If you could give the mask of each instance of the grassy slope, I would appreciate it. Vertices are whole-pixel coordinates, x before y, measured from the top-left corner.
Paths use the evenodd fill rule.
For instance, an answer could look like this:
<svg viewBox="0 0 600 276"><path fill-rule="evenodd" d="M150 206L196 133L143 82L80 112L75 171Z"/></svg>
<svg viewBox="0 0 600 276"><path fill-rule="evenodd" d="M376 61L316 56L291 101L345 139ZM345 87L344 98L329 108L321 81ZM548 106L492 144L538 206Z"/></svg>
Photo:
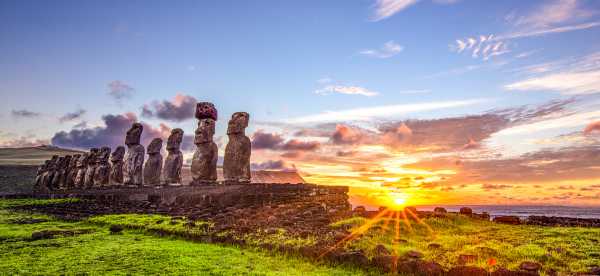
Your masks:
<svg viewBox="0 0 600 276"><path fill-rule="evenodd" d="M396 236L395 222L389 222L387 230L383 227L385 222L377 224L358 239L350 242L345 245L348 249L361 249L371 253L376 245L381 244L385 246L392 252L396 249L400 256L410 250L416 250L424 253L424 259L435 261L447 268L457 265L459 254L470 254L478 256L478 260L472 264L489 269L494 269L498 266L515 269L524 261L535 261L541 263L544 271L553 270L567 272L587 271L589 266L600 265L600 228L552 227L545 227L521 225L517 226L499 224L486 221L475 220L459 215L450 215L446 218L432 218L423 220L433 231L428 230L426 226L412 222L410 231L403 220L399 224L399 238L408 241L404 243L398 243L394 250L393 241ZM357 217L335 223L335 227L355 229L367 221L363 218ZM441 244L442 249L434 249L427 247L431 243ZM492 266L487 263L491 259L495 260L497 264Z"/></svg>
<svg viewBox="0 0 600 276"><path fill-rule="evenodd" d="M65 149L49 146L39 146L37 147L9 148L0 148L0 165L40 165L46 160L50 159L54 155L58 155L60 156L76 154L81 152L73 150Z"/></svg>
<svg viewBox="0 0 600 276"><path fill-rule="evenodd" d="M45 216L16 213L0 209L0 264L0 271L8 274L162 274L243 275L360 275L364 272L345 267L331 267L311 263L306 260L293 257L279 256L259 250L190 242L172 237L161 237L145 234L140 230L127 230L122 234L110 235L107 226L89 222L62 222ZM92 233L67 237L30 241L32 232L50 229L77 230L90 229ZM15 224L12 220L32 217L49 219L47 222L32 224ZM0 208L20 204L31 203L32 201L0 200Z"/></svg>

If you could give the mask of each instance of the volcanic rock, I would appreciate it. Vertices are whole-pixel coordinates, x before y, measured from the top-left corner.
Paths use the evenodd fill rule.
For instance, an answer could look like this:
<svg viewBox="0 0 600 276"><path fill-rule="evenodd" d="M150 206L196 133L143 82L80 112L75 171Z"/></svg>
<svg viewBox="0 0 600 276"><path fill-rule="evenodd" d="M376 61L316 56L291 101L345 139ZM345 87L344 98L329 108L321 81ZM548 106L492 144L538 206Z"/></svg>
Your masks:
<svg viewBox="0 0 600 276"><path fill-rule="evenodd" d="M139 144L141 135L143 130L142 124L138 123L133 123L132 127L128 130L126 136L125 143L128 149L125 157L124 172L124 183L127 185L132 185L141 186L143 182L142 171L144 160L145 150L143 146Z"/></svg>
<svg viewBox="0 0 600 276"><path fill-rule="evenodd" d="M111 163L111 169L109 181L111 185L123 185L123 171L124 163L123 161L125 153L125 148L122 146L118 146L115 150L111 155L110 159Z"/></svg>
<svg viewBox="0 0 600 276"><path fill-rule="evenodd" d="M143 173L144 175L144 185L150 185L155 186L161 184L161 175L163 159L160 151L162 147L162 138L154 138L151 142L147 147L148 159L145 164Z"/></svg>
<svg viewBox="0 0 600 276"><path fill-rule="evenodd" d="M499 223L508 224L517 225L521 224L520 218L516 216L498 216L493 219L494 222Z"/></svg>
<svg viewBox="0 0 600 276"><path fill-rule="evenodd" d="M215 182L217 179L217 171L218 149L217 144L212 140L215 132L215 120L210 118L199 119L197 130L195 132L195 138L194 142L197 148L193 157L191 166L192 182L191 184L196 185L211 183Z"/></svg>
<svg viewBox="0 0 600 276"><path fill-rule="evenodd" d="M228 124L227 134L229 138L229 141L225 149L225 153L223 167L224 181L233 182L249 183L251 178L250 171L251 141L245 134L245 129L248 125L249 119L249 114L245 112L235 112L232 116Z"/></svg>
<svg viewBox="0 0 600 276"><path fill-rule="evenodd" d="M473 213L472 209L468 207L462 207L461 209L460 207L459 213L463 215L471 216Z"/></svg>
<svg viewBox="0 0 600 276"><path fill-rule="evenodd" d="M184 134L184 130L177 128L172 130L170 135L168 139L166 148L168 152L167 156L164 163L163 173L164 183L167 184L181 184L181 171L183 164L183 155L180 149Z"/></svg>

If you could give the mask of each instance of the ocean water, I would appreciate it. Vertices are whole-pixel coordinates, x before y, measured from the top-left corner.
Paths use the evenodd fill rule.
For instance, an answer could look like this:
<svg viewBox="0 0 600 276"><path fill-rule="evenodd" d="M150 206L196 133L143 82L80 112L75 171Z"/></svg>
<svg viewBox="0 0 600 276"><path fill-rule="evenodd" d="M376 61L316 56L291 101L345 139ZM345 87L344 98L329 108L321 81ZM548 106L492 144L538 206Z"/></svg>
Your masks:
<svg viewBox="0 0 600 276"><path fill-rule="evenodd" d="M477 205L449 206L439 205L437 206L416 206L417 210L426 211L431 211L436 207L443 207L449 211L458 212L461 207L471 207L475 213L488 212L493 217L498 216L511 215L520 217L537 216L554 216L563 217L586 218L600 218L600 206L588 207L560 206L531 206L509 205Z"/></svg>

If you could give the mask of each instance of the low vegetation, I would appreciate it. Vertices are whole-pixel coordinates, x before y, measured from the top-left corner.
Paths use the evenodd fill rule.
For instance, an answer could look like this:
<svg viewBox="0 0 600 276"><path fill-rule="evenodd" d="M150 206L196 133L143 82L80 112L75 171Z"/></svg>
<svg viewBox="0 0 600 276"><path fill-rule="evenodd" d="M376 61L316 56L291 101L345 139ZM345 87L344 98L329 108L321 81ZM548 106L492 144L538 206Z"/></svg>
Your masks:
<svg viewBox="0 0 600 276"><path fill-rule="evenodd" d="M70 274L185 274L226 275L364 275L364 271L345 266L334 267L291 256L278 255L258 249L192 242L170 235L164 236L150 235L142 225L151 225L153 229L167 229L175 232L191 230L182 223L171 224L171 218L153 215L112 215L93 218L88 221L70 222L60 221L48 216L15 212L5 209L21 205L57 203L61 200L0 200L0 271L8 275L21 274L41 274L45 275ZM117 234L111 234L109 227L116 224L128 226ZM35 233L55 233L55 235L34 239Z"/></svg>
<svg viewBox="0 0 600 276"><path fill-rule="evenodd" d="M600 265L600 228L554 227L546 227L522 225L514 226L473 219L461 215L449 214L443 218L432 218L424 219L422 224L411 220L410 228L403 219L396 225L396 221L382 221L373 225L369 230L343 245L347 250L362 250L371 257L377 245L383 245L391 252L401 256L410 251L417 251L423 254L423 259L437 262L447 269L460 264L462 259L467 265L473 265L485 268L490 271L500 267L516 270L523 261L530 261L542 264L542 272L546 273L552 270L559 272L580 272L589 271L589 267ZM360 217L355 217L337 222L331 226L353 232L366 223L367 219Z"/></svg>

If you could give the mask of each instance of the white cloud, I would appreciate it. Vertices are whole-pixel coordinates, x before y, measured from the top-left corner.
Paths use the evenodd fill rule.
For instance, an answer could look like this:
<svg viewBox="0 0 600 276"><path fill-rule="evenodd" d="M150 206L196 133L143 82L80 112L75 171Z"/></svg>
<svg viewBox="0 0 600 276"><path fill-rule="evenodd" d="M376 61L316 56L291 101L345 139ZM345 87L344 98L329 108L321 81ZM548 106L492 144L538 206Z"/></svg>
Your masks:
<svg viewBox="0 0 600 276"><path fill-rule="evenodd" d="M530 90L537 91L546 90L559 92L563 94L587 94L600 92L600 70L594 70L596 71L580 72L569 72L550 74L545 76L532 78L506 85L505 88L509 90Z"/></svg>
<svg viewBox="0 0 600 276"><path fill-rule="evenodd" d="M393 41L388 41L379 49L369 49L363 50L359 52L360 54L372 57L381 58L388 58L396 55L402 51L403 47Z"/></svg>
<svg viewBox="0 0 600 276"><path fill-rule="evenodd" d="M374 6L374 13L371 18L372 21L379 21L387 18L407 8L412 5L416 4L419 0L377 0Z"/></svg>
<svg viewBox="0 0 600 276"><path fill-rule="evenodd" d="M418 112L461 107L473 105L488 101L484 99L472 99L468 100L432 102L407 104L381 106L351 109L338 111L332 111L300 117L292 118L285 121L288 123L296 124L309 123L340 122L355 121L368 121L379 118L389 118L393 116Z"/></svg>
<svg viewBox="0 0 600 276"><path fill-rule="evenodd" d="M596 52L591 54L576 58L570 58L538 64L530 65L516 70L516 72L522 72L530 74L530 77L520 81L505 85L505 88L509 90L540 91L544 90L558 92L565 94L587 94L600 92L600 52Z"/></svg>
<svg viewBox="0 0 600 276"><path fill-rule="evenodd" d="M578 0L557 0L553 1L548 1L533 10L528 14L521 17L515 18L514 24L518 26L523 26L536 28L553 26L554 25L561 24L576 20L580 20L588 18L592 15L592 12L581 8Z"/></svg>
<svg viewBox="0 0 600 276"><path fill-rule="evenodd" d="M507 34L499 35L495 40L501 40L522 38L540 36L550 34L569 32L574 31L587 29L595 27L600 26L600 22L588 22L590 23L585 23L574 25L569 25L565 26L548 28L544 28L529 30L524 30L506 33Z"/></svg>
<svg viewBox="0 0 600 276"><path fill-rule="evenodd" d="M325 87L320 89L315 90L314 93L324 95L335 93L353 95L361 95L370 97L375 96L379 94L378 92L372 91L362 87L356 86L329 85Z"/></svg>
<svg viewBox="0 0 600 276"><path fill-rule="evenodd" d="M471 37L463 39L459 39L455 40L455 43L450 45L450 49L458 53L466 52L470 52L472 58L481 58L485 61L495 56L499 56L510 52L508 49L508 43L500 41L496 41L496 40L493 34L489 35L481 35L478 37Z"/></svg>

